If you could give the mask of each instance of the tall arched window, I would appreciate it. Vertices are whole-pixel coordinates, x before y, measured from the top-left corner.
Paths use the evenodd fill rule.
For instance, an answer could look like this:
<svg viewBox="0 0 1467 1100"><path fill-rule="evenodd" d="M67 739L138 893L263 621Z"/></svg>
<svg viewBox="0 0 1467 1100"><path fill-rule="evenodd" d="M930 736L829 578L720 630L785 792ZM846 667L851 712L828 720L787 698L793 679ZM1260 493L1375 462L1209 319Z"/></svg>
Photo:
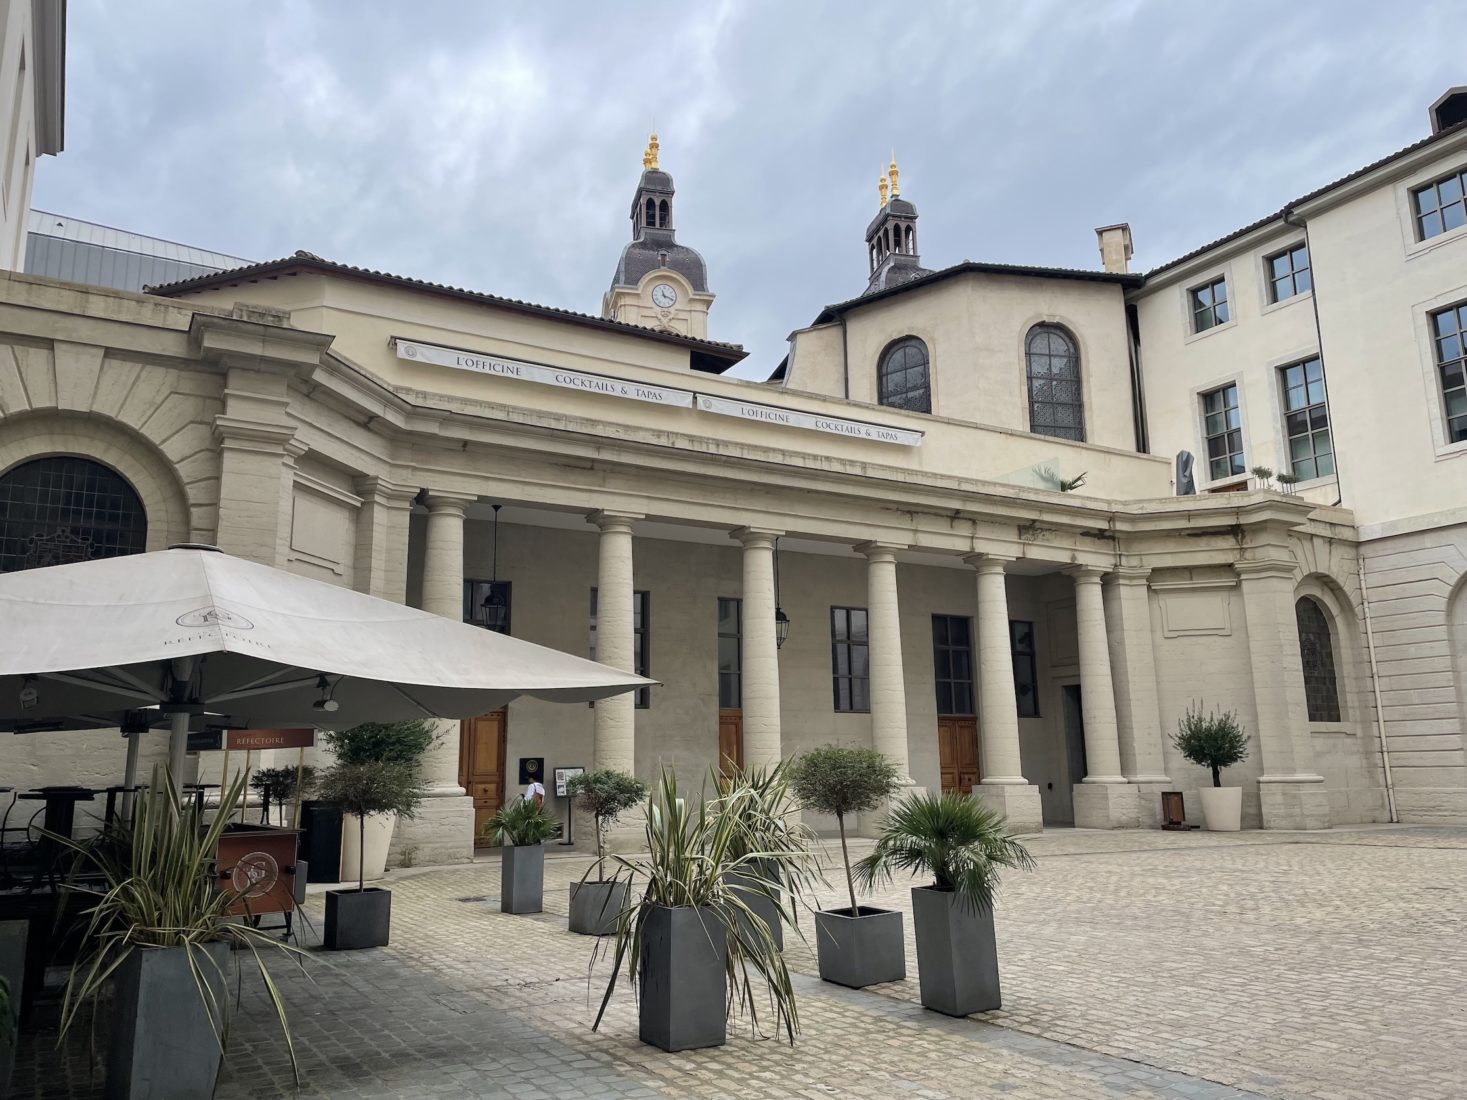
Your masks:
<svg viewBox="0 0 1467 1100"><path fill-rule="evenodd" d="M110 468L83 457L59 456L28 461L0 476L0 573L142 552L146 546L146 515L140 499L129 483Z"/></svg>
<svg viewBox="0 0 1467 1100"><path fill-rule="evenodd" d="M662 200L659 205L658 222L659 228L668 228L670 224L670 209L669 204L666 200Z"/></svg>
<svg viewBox="0 0 1467 1100"><path fill-rule="evenodd" d="M919 338L907 336L889 345L880 359L878 371L878 394L880 404L916 412L931 413L931 400L927 346Z"/></svg>
<svg viewBox="0 0 1467 1100"><path fill-rule="evenodd" d="M648 198L645 205L645 211L644 224L648 227L656 227L656 203L654 199Z"/></svg>
<svg viewBox="0 0 1467 1100"><path fill-rule="evenodd" d="M1324 609L1311 597L1305 596L1296 600L1296 616L1304 678L1308 717L1309 722L1339 722L1341 717L1338 694L1336 670L1329 619Z"/></svg>
<svg viewBox="0 0 1467 1100"><path fill-rule="evenodd" d="M1079 441L1085 440L1083 400L1078 352L1072 337L1061 328L1051 325L1038 325L1031 329L1026 340L1026 356L1029 396L1030 430L1035 433Z"/></svg>

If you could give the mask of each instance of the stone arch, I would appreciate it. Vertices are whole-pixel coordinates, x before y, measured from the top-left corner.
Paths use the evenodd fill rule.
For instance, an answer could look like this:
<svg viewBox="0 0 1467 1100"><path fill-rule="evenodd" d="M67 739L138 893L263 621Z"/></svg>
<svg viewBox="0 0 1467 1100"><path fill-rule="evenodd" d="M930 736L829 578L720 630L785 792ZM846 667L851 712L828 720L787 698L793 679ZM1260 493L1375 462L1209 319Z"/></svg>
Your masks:
<svg viewBox="0 0 1467 1100"><path fill-rule="evenodd" d="M133 487L142 502L148 521L146 550L161 550L174 543L192 541L207 537L193 521L193 510L183 479L168 458L146 438L117 422L96 417L54 412L33 412L6 417L0 424L0 474L30 460L51 456L74 455L90 459L115 471Z"/></svg>

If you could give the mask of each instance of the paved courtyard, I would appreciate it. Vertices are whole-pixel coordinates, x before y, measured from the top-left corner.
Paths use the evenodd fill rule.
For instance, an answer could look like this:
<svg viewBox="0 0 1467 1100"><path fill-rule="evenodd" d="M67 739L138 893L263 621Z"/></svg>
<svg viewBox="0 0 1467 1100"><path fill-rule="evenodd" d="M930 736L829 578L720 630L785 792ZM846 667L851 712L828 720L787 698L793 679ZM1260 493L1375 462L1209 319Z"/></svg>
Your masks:
<svg viewBox="0 0 1467 1100"><path fill-rule="evenodd" d="M588 863L577 855L553 856L547 863L547 913L527 918L498 913L498 862L400 873L393 882L393 945L388 949L322 958L308 978L279 970L300 1057L303 1097L359 1098L744 1097L1157 1097L1208 1100L1229 1097L1458 1099L1467 1088L1467 828L1375 827L1315 834L1208 834L1053 832L1032 841L1039 870L1009 879L997 916L1004 1010L955 1021L920 1009L909 920L909 981L853 992L819 982L812 951L790 936L804 1033L794 1048L735 1026L726 1047L671 1056L638 1043L633 998L620 990L599 1034L589 1030L608 961L599 960L588 988L594 942L565 931L566 889ZM230 1100L293 1095L287 1054L260 997L249 985L218 1096ZM14 1096L100 1097L79 1042L59 1054L45 1035L24 1038ZM909 910L905 882L877 897L878 904ZM322 899L314 896L309 911L319 925Z"/></svg>

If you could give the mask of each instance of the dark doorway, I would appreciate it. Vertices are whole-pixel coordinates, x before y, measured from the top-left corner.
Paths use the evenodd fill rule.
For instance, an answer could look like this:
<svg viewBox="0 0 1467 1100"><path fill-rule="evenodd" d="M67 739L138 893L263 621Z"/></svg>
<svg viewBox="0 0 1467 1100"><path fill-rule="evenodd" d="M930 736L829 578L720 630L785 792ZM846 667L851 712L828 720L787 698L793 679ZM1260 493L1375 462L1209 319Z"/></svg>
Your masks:
<svg viewBox="0 0 1467 1100"><path fill-rule="evenodd" d="M1062 689L1068 780L1071 785L1081 782L1088 773L1085 750L1081 687L1076 685L1065 685Z"/></svg>

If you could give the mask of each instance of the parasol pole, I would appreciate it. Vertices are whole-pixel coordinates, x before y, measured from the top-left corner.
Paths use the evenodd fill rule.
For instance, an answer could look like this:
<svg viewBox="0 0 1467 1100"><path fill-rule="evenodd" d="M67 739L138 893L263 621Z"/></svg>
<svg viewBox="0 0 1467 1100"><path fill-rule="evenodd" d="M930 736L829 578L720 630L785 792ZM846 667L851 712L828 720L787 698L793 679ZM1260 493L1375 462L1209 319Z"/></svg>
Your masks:
<svg viewBox="0 0 1467 1100"><path fill-rule="evenodd" d="M133 730L125 733L127 745L122 797L122 816L125 821L131 821L134 796L133 788L136 786L140 747L140 731Z"/></svg>
<svg viewBox="0 0 1467 1100"><path fill-rule="evenodd" d="M173 682L172 703L178 707L170 716L169 765L175 792L181 796L184 778L183 774L186 754L189 722L189 714L185 704L189 702L187 695L195 663L193 657L179 657L171 661ZM178 689L178 684L183 686L182 693Z"/></svg>
<svg viewBox="0 0 1467 1100"><path fill-rule="evenodd" d="M291 828L299 828L300 810L302 799L302 781L304 758L304 745L298 749L298 758L296 772L291 822ZM282 820L282 826L286 824Z"/></svg>
<svg viewBox="0 0 1467 1100"><path fill-rule="evenodd" d="M239 823L244 826L247 809L249 784L252 756L252 750L247 748L243 772L244 776L244 782L241 791L239 809Z"/></svg>

